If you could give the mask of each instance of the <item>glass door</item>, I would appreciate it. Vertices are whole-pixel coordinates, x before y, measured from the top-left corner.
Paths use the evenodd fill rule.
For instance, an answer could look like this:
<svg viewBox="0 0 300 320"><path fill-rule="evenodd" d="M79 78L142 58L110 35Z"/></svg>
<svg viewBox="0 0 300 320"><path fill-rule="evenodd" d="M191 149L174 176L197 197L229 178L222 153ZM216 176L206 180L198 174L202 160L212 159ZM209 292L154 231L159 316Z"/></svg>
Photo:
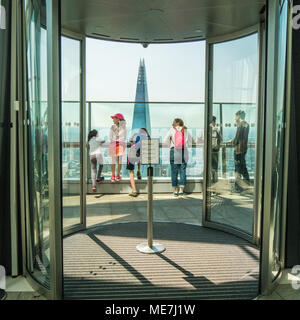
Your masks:
<svg viewBox="0 0 300 320"><path fill-rule="evenodd" d="M41 1L34 1L26 0L24 1L26 20L26 32L27 88L27 99L28 103L27 120L27 135L26 139L27 151L28 191L27 214L27 266L28 270L34 279L47 289L50 290L50 279L51 275L50 266L51 262L49 237L50 233L49 194L48 153L48 121L49 115L48 111L47 64L47 33L46 10Z"/></svg>
<svg viewBox="0 0 300 320"><path fill-rule="evenodd" d="M226 38L211 39L207 40L207 61L206 126L205 130L207 138L205 148L206 152L205 156L204 199L204 206L203 225L233 233L253 242L257 234L256 221L258 196L255 191L261 181L256 179L257 167L257 137L261 137L262 120L259 116L261 105L258 101L259 59L259 36L257 26Z"/></svg>
<svg viewBox="0 0 300 320"><path fill-rule="evenodd" d="M81 118L85 115L85 105L83 102L83 78L85 73L83 71L83 58L84 37L72 34L69 32L63 32L61 39L62 85L62 110L61 114L62 120L61 124L62 140L62 186L63 208L63 223L64 235L81 230L85 228L85 206L83 202L85 199L82 183L84 174L84 155L85 146L83 134L85 131L84 126L85 120Z"/></svg>
<svg viewBox="0 0 300 320"><path fill-rule="evenodd" d="M285 247L285 223L287 184L288 144L289 117L290 101L291 58L292 7L289 0L274 0L269 2L268 17L268 58L266 102L266 141L265 170L264 205L263 236L262 275L262 294L269 294L278 282L282 273L281 272L284 267Z"/></svg>
<svg viewBox="0 0 300 320"><path fill-rule="evenodd" d="M59 299L62 295L62 249L61 242L62 238L61 227L61 172L59 164L61 159L60 152L60 81L59 56L60 48L59 43L60 23L59 19L60 1L24 0L22 4L24 21L24 46L23 50L24 58L23 74L24 84L24 152L25 181L26 191L25 195L26 209L25 217L26 231L26 264L27 278L34 288L50 299Z"/></svg>

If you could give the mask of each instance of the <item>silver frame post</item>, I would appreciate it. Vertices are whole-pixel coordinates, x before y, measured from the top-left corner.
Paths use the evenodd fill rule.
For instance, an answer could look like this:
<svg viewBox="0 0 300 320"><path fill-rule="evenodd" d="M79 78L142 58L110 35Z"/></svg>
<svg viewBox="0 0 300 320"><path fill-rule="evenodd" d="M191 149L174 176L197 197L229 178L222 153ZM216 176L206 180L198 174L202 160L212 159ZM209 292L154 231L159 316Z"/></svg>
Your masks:
<svg viewBox="0 0 300 320"><path fill-rule="evenodd" d="M62 238L62 213L61 158L61 86L60 63L61 58L60 51L60 0L46 0L47 12L47 48L48 70L48 87L49 121L49 162L48 166L49 176L49 200L50 222L50 290L52 299L61 299L63 296L63 279Z"/></svg>

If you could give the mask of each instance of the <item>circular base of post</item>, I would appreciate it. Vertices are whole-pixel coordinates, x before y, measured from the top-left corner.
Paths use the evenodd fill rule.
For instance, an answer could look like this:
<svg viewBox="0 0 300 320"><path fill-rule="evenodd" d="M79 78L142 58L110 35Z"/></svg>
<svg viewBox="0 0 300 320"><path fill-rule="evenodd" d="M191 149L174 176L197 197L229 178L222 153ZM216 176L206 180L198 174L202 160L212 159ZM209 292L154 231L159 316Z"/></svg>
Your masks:
<svg viewBox="0 0 300 320"><path fill-rule="evenodd" d="M149 247L147 242L137 245L136 249L139 251L139 252L147 254L152 254L161 253L165 251L167 249L164 246L158 243L153 243L153 244L152 248Z"/></svg>

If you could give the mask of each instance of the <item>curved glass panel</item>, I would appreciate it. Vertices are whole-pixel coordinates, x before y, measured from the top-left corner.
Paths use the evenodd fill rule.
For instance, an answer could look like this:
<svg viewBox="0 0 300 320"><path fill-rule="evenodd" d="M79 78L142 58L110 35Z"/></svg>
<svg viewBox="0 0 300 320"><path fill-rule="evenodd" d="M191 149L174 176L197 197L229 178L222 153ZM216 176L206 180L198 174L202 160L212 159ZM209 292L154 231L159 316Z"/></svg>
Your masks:
<svg viewBox="0 0 300 320"><path fill-rule="evenodd" d="M46 23L46 9L43 5L44 1L25 0L27 45L28 108L28 116L30 123L28 130L28 162L29 196L28 229L27 239L28 243L28 269L36 280L40 281L45 287L50 288L50 259L49 236L49 191L48 168L48 116L47 93L47 29L45 29Z"/></svg>
<svg viewBox="0 0 300 320"><path fill-rule="evenodd" d="M234 228L250 235L253 235L254 211L254 192L256 165L256 154L257 118L257 94L258 72L258 42L257 33L249 36L226 42L211 44L213 70L212 74L212 103L210 113L210 121L208 129L208 141L209 149L208 156L207 207L209 221Z"/></svg>
<svg viewBox="0 0 300 320"><path fill-rule="evenodd" d="M154 170L154 221L159 222L163 221L187 223L201 225L202 217L202 187L204 164L204 103L166 103L138 102L138 108L143 104L148 106L150 127L146 127L152 139L159 139L160 143L159 153L160 163L153 166ZM92 179L88 180L87 211L87 226L102 223L133 222L147 222L147 165L139 166L136 162L133 168L136 187L140 194L134 202L128 195L130 191L130 171L128 167L128 157L130 153L132 140L137 131L134 125L136 103L126 103L90 102L91 114L91 129L97 130L99 136L104 142L101 147L103 165L102 176L105 180L97 185L97 195L92 195ZM170 148L164 141L173 124L174 118L182 118L192 142L186 149L188 156L186 163L186 193L184 207L181 197L175 199L172 193L172 167L170 163ZM122 113L126 122L126 136L125 140L128 145L121 160L121 171L122 181L115 183L111 183L112 169L112 157L110 153L110 133L113 122L111 116L117 113ZM136 177L139 170L141 174L140 180Z"/></svg>
<svg viewBox="0 0 300 320"><path fill-rule="evenodd" d="M66 228L81 223L80 200L80 188L74 188L74 182L76 185L80 178L81 170L80 141L80 79L81 61L80 57L81 51L81 41L65 37L61 37L62 74L62 167L63 217L63 227Z"/></svg>
<svg viewBox="0 0 300 320"><path fill-rule="evenodd" d="M277 95L276 112L275 125L274 125L276 137L275 154L275 167L273 173L273 186L272 184L274 219L274 233L272 233L273 238L272 267L272 271L273 279L275 279L280 271L280 261L281 255L280 251L281 241L281 227L283 188L283 179L284 157L285 124L285 90L286 68L287 33L288 11L288 1L284 1L280 9L278 41L277 74Z"/></svg>
<svg viewBox="0 0 300 320"><path fill-rule="evenodd" d="M87 132L86 141L91 130L97 130L100 140L105 141L101 146L101 156L96 157L90 152L92 146L88 143L87 162L87 226L100 223L107 223L135 221L147 221L147 166L136 163L133 170L128 170L128 157L133 136L140 128L146 128L152 138L158 138L161 142L159 150L160 163L154 166L154 204L157 208L154 221L169 221L201 224L202 202L202 185L204 165L204 105L205 83L205 41L191 43L151 45L146 49L139 44L117 43L86 38L87 80ZM186 190L188 192L186 206L181 213L177 209L182 199L175 199L173 195L172 180L172 171L170 147L162 144L175 118L181 118L187 127L195 143L189 150L189 161L185 171L187 181ZM120 112L125 117L126 125L125 149L120 158L121 180L117 183L110 183L114 172L117 177L117 164L113 166L111 139L112 116ZM130 181L131 171L134 171L135 182L139 195L135 200L136 206L128 195L133 187Z"/></svg>

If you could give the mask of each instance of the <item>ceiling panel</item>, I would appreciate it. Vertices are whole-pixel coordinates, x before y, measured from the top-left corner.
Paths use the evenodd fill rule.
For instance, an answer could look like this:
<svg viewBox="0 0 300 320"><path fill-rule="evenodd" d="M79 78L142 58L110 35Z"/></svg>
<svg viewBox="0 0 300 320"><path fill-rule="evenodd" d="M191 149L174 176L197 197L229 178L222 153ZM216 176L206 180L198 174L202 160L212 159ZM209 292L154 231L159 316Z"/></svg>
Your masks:
<svg viewBox="0 0 300 320"><path fill-rule="evenodd" d="M159 42L178 42L196 40L227 34L255 25L260 21L260 12L264 6L266 0L149 0L62 0L62 27L71 31L99 38L120 41L144 42L148 43Z"/></svg>

